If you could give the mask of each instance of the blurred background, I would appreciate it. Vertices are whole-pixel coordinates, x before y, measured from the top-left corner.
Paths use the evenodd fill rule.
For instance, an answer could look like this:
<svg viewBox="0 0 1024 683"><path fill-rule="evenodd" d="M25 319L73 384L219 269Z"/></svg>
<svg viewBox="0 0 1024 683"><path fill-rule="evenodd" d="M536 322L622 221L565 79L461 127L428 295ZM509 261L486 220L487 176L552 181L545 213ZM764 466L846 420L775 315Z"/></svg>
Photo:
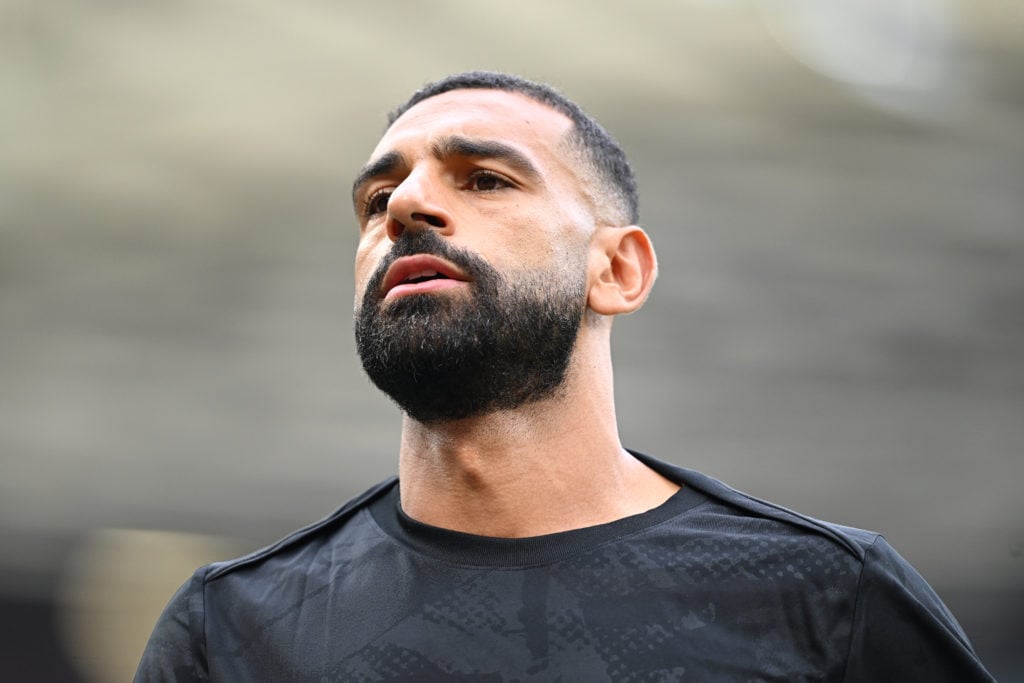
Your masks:
<svg viewBox="0 0 1024 683"><path fill-rule="evenodd" d="M351 333L351 265L358 236L348 197L352 177L382 134L385 112L426 81L469 68L505 69L554 84L582 104L619 138L634 162L641 188L642 220L657 246L663 270L646 309L616 324L618 418L626 445L723 479L732 485L815 516L883 532L945 598L1000 681L1024 681L1024 459L1024 7L1008 0L641 0L635 3L522 0L512 3L302 0L0 1L0 667L9 681L127 681L160 608L197 565L257 548L329 512L396 468L399 414L360 373Z"/></svg>

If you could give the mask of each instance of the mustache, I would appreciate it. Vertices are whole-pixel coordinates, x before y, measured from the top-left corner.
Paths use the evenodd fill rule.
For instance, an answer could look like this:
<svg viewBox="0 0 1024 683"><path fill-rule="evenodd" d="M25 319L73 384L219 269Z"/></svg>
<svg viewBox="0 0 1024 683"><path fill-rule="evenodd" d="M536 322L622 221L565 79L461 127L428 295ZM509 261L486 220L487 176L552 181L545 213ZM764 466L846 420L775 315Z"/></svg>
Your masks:
<svg viewBox="0 0 1024 683"><path fill-rule="evenodd" d="M442 258L457 266L475 282L494 279L500 277L495 269L481 257L465 249L453 246L442 238L434 230L406 230L398 238L391 249L375 270L366 288L364 304L380 298L382 284L388 270L395 261L403 257L424 254Z"/></svg>

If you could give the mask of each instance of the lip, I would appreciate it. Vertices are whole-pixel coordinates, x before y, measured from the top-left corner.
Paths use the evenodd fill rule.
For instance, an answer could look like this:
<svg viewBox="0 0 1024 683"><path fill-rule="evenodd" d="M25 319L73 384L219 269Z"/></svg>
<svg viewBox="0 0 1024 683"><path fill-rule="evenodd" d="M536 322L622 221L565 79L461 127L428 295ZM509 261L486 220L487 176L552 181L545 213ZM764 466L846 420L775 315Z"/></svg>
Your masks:
<svg viewBox="0 0 1024 683"><path fill-rule="evenodd" d="M431 292L458 286L470 280L458 267L443 259L429 254L419 254L399 258L387 269L381 288L382 296L385 301L407 295ZM418 274L433 272L444 277L418 282L406 282L407 279Z"/></svg>

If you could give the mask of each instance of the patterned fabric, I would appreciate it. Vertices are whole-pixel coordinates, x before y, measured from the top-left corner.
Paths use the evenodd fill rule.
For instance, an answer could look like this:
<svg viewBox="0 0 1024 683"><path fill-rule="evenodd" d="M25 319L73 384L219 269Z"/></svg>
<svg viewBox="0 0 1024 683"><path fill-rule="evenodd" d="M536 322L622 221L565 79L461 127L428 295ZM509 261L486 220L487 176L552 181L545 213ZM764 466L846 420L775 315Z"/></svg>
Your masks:
<svg viewBox="0 0 1024 683"><path fill-rule="evenodd" d="M135 681L929 681L991 681L956 621L924 581L879 535L820 522L744 495L702 475L633 454L684 488L664 505L648 512L600 526L527 539L497 539L454 532L418 523L402 513L395 479L376 486L328 518L246 558L201 568L173 598L152 634Z"/></svg>

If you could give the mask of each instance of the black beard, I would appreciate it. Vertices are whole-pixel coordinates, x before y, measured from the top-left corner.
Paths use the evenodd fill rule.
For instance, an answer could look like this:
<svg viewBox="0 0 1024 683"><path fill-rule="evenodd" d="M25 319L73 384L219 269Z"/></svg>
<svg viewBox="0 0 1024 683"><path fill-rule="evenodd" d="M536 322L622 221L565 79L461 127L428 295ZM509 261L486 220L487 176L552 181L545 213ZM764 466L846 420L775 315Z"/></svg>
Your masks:
<svg viewBox="0 0 1024 683"><path fill-rule="evenodd" d="M528 274L514 285L480 257L450 245L431 230L407 230L401 235L369 281L361 306L356 310L355 333L358 352L366 373L377 387L390 396L407 415L423 424L468 418L517 407L554 396L563 383L584 311L585 281L581 264L576 282L567 282L552 272ZM380 296L381 283L389 266L399 257L425 253L441 257L460 267L469 278L470 297L458 292L405 295L385 305Z"/></svg>

